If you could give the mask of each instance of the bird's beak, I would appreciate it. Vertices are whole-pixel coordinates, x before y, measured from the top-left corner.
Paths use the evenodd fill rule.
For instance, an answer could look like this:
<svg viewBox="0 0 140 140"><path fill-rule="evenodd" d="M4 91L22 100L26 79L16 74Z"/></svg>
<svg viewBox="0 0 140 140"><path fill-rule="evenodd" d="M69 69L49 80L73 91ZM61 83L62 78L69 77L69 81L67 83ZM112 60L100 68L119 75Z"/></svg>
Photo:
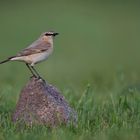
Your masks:
<svg viewBox="0 0 140 140"><path fill-rule="evenodd" d="M53 36L59 35L59 33L53 33Z"/></svg>

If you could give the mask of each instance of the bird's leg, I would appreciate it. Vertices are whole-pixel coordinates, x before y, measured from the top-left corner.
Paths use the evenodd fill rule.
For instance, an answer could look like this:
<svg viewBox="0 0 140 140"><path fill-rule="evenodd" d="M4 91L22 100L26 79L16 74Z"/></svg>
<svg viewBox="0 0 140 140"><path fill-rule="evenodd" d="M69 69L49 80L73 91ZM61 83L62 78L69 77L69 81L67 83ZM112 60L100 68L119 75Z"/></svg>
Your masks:
<svg viewBox="0 0 140 140"><path fill-rule="evenodd" d="M39 80L40 79L42 79L45 83L45 81L39 74L33 66L31 66L32 69L36 74Z"/></svg>
<svg viewBox="0 0 140 140"><path fill-rule="evenodd" d="M32 69L39 78L41 76L39 74L33 66L31 66Z"/></svg>
<svg viewBox="0 0 140 140"><path fill-rule="evenodd" d="M38 72L36 70L32 65L31 67L33 71L34 71L37 76L37 77L42 79Z"/></svg>
<svg viewBox="0 0 140 140"><path fill-rule="evenodd" d="M26 63L26 65L31 72L34 77L37 77L30 66L28 66L30 65Z"/></svg>

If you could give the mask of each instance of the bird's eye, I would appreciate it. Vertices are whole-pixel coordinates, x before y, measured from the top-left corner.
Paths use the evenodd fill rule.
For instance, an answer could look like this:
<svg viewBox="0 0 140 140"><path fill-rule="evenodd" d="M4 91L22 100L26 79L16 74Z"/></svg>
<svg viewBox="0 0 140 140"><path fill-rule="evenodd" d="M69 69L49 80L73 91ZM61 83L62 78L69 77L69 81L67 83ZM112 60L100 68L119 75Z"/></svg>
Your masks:
<svg viewBox="0 0 140 140"><path fill-rule="evenodd" d="M54 34L51 33L45 33L46 36L50 36Z"/></svg>

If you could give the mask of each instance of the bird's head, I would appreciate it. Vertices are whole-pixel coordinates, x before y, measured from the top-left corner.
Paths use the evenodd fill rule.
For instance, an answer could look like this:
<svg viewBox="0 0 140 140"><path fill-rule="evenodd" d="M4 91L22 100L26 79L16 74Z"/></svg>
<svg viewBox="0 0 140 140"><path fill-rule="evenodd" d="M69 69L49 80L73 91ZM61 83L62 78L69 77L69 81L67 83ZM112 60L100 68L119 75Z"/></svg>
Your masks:
<svg viewBox="0 0 140 140"><path fill-rule="evenodd" d="M59 34L59 33L52 31L47 31L49 32L45 32L41 34L41 38L46 41L52 41L55 36Z"/></svg>

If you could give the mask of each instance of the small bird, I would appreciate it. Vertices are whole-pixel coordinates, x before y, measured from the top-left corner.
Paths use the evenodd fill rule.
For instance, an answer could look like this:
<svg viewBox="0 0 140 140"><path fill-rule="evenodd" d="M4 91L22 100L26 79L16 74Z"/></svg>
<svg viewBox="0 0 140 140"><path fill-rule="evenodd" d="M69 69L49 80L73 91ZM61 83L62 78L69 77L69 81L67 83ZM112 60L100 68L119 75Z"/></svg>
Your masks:
<svg viewBox="0 0 140 140"><path fill-rule="evenodd" d="M26 48L21 51L22 52L17 53L17 55L10 57L9 58L5 60L0 62L0 64L7 63L5 62L12 61L19 61L24 62L33 75L34 76L38 78L42 78L40 76L34 67L34 65L42 61L46 60L53 51L53 39L56 35L60 34L52 31L48 31L50 32L46 32L42 34L41 35L39 38Z"/></svg>

